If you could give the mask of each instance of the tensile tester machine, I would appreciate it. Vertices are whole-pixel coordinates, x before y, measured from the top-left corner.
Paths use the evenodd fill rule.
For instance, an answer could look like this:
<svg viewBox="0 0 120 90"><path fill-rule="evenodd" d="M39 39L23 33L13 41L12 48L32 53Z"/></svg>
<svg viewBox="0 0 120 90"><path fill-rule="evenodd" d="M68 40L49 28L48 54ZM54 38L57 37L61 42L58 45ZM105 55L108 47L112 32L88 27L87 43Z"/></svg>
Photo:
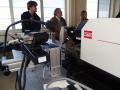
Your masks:
<svg viewBox="0 0 120 90"><path fill-rule="evenodd" d="M84 61L93 67L94 71L93 73L98 73L95 77L102 82L104 83L102 84L106 84L110 86L112 90L118 90L118 87L120 90L120 85L119 87L120 81L120 19L118 18L100 18L102 19L98 19L88 20L88 21L85 26L84 26L82 30L81 45L81 50L80 59Z"/></svg>

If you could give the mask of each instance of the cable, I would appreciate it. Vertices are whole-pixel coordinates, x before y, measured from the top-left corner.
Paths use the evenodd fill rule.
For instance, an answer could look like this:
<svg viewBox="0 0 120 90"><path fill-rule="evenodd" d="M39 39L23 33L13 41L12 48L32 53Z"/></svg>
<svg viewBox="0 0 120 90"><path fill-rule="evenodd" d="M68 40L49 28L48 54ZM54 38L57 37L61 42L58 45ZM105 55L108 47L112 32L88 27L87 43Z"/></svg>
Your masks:
<svg viewBox="0 0 120 90"><path fill-rule="evenodd" d="M22 90L22 74L24 66L25 60L25 56L24 54L24 58L21 65L20 71L20 75L18 75L18 80L19 90Z"/></svg>
<svg viewBox="0 0 120 90"><path fill-rule="evenodd" d="M29 64L31 59L30 58L28 54L26 54L24 55L24 58L21 65L21 68L20 68L20 75L18 75L19 90L25 90L25 86L26 86L26 70ZM26 57L26 56L28 56ZM23 77L22 77L23 76ZM23 79L22 79L23 78Z"/></svg>
<svg viewBox="0 0 120 90"><path fill-rule="evenodd" d="M8 34L11 38L15 40L16 38L12 35L9 33ZM17 34L16 35L17 37Z"/></svg>
<svg viewBox="0 0 120 90"><path fill-rule="evenodd" d="M23 76L23 89L21 90L25 90L26 82L26 70L30 62L30 57L27 57L29 58L25 58L27 59L25 63Z"/></svg>
<svg viewBox="0 0 120 90"><path fill-rule="evenodd" d="M17 90L17 86L18 78L18 71L16 71L16 77L15 86L15 90Z"/></svg>

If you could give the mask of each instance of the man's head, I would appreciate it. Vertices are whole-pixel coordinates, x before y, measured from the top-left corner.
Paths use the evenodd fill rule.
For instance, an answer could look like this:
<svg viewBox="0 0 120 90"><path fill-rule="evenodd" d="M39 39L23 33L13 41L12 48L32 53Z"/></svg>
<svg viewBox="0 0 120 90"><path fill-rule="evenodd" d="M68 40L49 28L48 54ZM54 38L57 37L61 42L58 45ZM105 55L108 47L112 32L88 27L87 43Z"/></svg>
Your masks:
<svg viewBox="0 0 120 90"><path fill-rule="evenodd" d="M60 18L62 16L62 12L60 8L56 8L54 12L54 16L56 16Z"/></svg>
<svg viewBox="0 0 120 90"><path fill-rule="evenodd" d="M83 10L83 12L82 10L80 15L82 20L86 20L87 18L87 11Z"/></svg>
<svg viewBox="0 0 120 90"><path fill-rule="evenodd" d="M38 4L37 3L36 1L28 1L27 5L27 9L30 11L35 12L37 11L37 8L36 8Z"/></svg>

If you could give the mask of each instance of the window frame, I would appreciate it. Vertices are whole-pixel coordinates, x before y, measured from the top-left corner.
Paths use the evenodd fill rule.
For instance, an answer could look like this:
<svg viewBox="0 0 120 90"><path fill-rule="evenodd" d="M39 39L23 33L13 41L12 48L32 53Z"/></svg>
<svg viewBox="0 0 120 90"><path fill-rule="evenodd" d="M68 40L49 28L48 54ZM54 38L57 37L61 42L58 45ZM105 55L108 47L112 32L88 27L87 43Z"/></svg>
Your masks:
<svg viewBox="0 0 120 90"><path fill-rule="evenodd" d="M15 22L15 16L14 16L14 7L13 7L13 0L8 0L8 3L9 3L9 10L10 10L10 19L11 19L10 21L11 21L11 23L14 23ZM37 4L40 4L40 8L37 8L37 9L40 9L40 11L41 13L40 14L41 16L40 17L42 21L44 21L44 6L43 6L44 0L39 0L40 3ZM19 30L20 28L16 28L15 26L13 26L10 29L16 30L15 29ZM6 31L1 29L1 28L0 31ZM66 3L66 0L64 0L64 3ZM64 8L64 13L66 9ZM66 15L63 15L66 16ZM65 7L65 6L64 6ZM65 13L66 14L66 13Z"/></svg>
<svg viewBox="0 0 120 90"><path fill-rule="evenodd" d="M97 17L95 18L103 18L105 17L100 16L100 0L97 0L97 4L96 2L97 6L97 11L96 15ZM111 7L112 2L111 4L112 0L109 0L109 5L108 16L106 18L110 18L111 9L110 11ZM87 2L86 5L88 4ZM90 17L89 19L91 19ZM89 17L89 16L88 15L88 17Z"/></svg>

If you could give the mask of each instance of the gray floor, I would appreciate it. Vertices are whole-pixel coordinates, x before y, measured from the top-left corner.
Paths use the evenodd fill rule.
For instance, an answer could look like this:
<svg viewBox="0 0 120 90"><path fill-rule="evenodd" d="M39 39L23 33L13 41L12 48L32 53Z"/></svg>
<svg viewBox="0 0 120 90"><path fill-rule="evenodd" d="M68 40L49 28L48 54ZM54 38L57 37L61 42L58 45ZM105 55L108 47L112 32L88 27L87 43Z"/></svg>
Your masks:
<svg viewBox="0 0 120 90"><path fill-rule="evenodd" d="M27 69L27 74L26 89L24 90L43 90L43 84L48 83L51 79L50 71L47 67L45 71L45 76L43 79L43 67L41 66L38 67L30 69ZM12 73L7 77L5 76L1 73L0 74L0 90L15 90L15 87L16 73L14 72Z"/></svg>

